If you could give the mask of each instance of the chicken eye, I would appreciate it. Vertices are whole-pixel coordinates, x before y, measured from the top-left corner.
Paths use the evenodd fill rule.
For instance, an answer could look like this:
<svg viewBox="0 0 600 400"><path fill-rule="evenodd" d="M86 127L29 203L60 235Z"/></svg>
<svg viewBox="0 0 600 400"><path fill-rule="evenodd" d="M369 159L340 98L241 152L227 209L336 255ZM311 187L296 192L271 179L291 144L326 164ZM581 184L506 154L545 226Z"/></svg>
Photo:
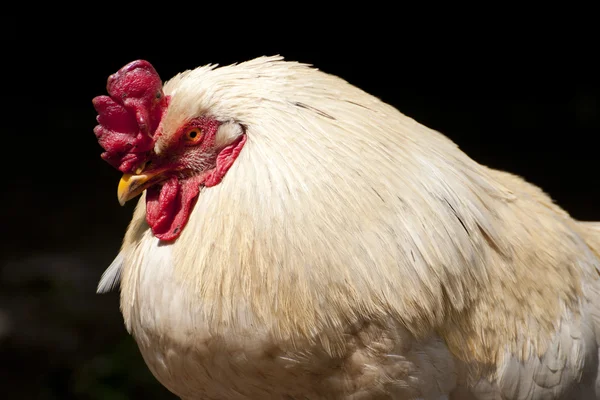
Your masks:
<svg viewBox="0 0 600 400"><path fill-rule="evenodd" d="M188 131L187 132L185 136L186 141L189 143L198 143L201 139L203 135L201 130L197 128L193 128Z"/></svg>

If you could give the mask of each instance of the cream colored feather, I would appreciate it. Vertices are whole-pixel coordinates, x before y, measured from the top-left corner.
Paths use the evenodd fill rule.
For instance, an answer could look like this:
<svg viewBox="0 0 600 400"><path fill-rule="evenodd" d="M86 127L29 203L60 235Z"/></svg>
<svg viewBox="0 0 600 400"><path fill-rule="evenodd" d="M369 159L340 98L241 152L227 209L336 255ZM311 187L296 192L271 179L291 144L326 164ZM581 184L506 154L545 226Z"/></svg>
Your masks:
<svg viewBox="0 0 600 400"><path fill-rule="evenodd" d="M156 152L169 151L169 135L190 117L208 115L229 123L218 133L224 142L243 125L249 140L220 185L203 189L182 235L173 244L161 244L146 226L144 198L139 202L119 256L99 286L102 292L121 275L121 306L127 328L133 334L150 369L165 386L184 399L330 398L335 399L434 399L463 398L498 399L595 399L598 368L599 264L600 228L574 221L538 188L515 176L483 167L464 154L450 140L339 78L298 63L284 61L279 57L265 57L219 69L211 65L179 74L164 85L165 93L172 96Z"/></svg>

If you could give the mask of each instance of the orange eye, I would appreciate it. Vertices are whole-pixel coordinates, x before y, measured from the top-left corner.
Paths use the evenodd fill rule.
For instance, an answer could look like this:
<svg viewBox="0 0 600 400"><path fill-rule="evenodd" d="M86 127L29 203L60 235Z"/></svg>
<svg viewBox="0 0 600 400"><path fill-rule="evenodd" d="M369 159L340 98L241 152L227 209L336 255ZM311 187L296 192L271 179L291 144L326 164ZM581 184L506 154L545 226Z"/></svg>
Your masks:
<svg viewBox="0 0 600 400"><path fill-rule="evenodd" d="M185 140L190 143L196 143L200 141L203 135L202 136L202 131L198 128L191 128L185 135Z"/></svg>

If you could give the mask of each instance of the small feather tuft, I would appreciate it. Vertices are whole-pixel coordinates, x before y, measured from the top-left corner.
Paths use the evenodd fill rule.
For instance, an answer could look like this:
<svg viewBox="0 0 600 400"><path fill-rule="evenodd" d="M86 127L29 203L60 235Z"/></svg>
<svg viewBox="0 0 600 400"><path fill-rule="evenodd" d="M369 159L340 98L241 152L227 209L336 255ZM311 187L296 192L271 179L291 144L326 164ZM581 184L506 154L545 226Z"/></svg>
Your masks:
<svg viewBox="0 0 600 400"><path fill-rule="evenodd" d="M121 251L102 275L97 288L97 293L100 294L106 293L113 290L120 282L121 278L121 273L124 259L124 255Z"/></svg>

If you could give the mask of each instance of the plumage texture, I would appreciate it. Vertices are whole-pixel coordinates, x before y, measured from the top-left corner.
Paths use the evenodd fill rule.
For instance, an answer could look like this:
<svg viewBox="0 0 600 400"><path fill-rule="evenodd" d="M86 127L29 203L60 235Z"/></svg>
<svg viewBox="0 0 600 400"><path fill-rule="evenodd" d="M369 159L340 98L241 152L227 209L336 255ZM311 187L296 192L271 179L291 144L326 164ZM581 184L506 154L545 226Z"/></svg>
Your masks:
<svg viewBox="0 0 600 400"><path fill-rule="evenodd" d="M158 155L169 148L170 135L190 118L209 116L244 127L248 141L220 185L202 189L186 227L175 242L159 243L146 224L144 198L139 201L120 253L98 287L101 292L121 278L121 307L127 329L133 334L151 371L165 386L183 399L440 399L459 398L520 400L597 398L600 289L599 277L600 225L575 221L542 191L518 177L478 165L448 139L339 78L277 57L265 57L226 67L207 66L179 74L163 85L170 100L154 150Z"/></svg>

